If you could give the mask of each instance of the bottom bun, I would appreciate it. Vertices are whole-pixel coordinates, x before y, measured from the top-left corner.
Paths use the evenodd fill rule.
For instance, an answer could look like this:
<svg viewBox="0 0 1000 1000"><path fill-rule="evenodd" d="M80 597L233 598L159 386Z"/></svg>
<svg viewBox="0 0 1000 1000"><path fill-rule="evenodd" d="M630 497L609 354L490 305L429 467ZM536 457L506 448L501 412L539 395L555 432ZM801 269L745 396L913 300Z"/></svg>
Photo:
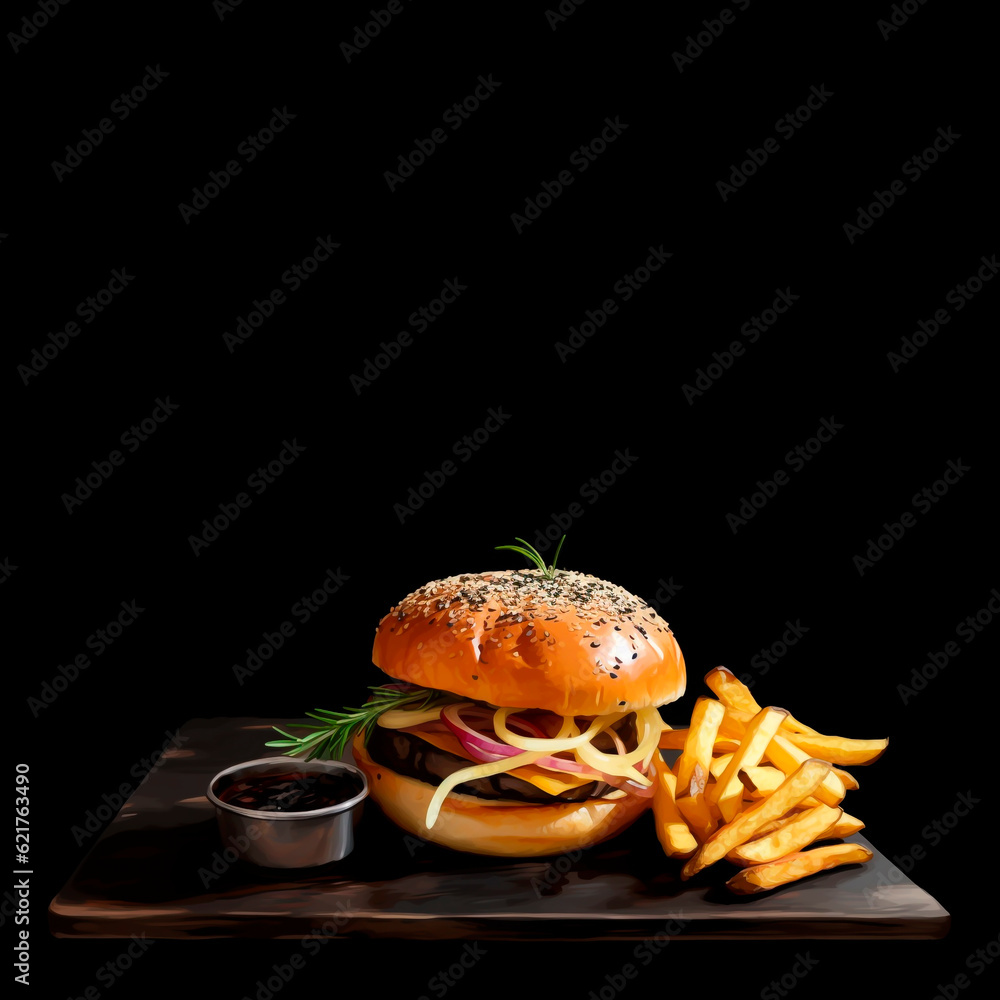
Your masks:
<svg viewBox="0 0 1000 1000"><path fill-rule="evenodd" d="M614 800L594 799L548 805L527 804L510 800L491 800L453 793L446 797L434 827L428 831L424 819L436 786L397 773L370 760L359 735L353 742L355 764L367 775L371 796L394 823L414 836L456 850L485 855L516 857L546 856L589 847L615 836L634 822L652 803L652 798L630 795Z"/></svg>

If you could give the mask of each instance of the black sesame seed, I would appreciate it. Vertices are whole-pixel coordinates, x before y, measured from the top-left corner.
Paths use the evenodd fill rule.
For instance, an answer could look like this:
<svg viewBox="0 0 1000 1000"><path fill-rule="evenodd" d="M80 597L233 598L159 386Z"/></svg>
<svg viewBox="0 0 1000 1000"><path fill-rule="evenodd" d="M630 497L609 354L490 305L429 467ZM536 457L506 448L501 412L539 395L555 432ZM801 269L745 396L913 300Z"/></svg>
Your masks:
<svg viewBox="0 0 1000 1000"><path fill-rule="evenodd" d="M612 672L613 673L609 673L609 676L613 679L617 679L618 675L617 674Z"/></svg>

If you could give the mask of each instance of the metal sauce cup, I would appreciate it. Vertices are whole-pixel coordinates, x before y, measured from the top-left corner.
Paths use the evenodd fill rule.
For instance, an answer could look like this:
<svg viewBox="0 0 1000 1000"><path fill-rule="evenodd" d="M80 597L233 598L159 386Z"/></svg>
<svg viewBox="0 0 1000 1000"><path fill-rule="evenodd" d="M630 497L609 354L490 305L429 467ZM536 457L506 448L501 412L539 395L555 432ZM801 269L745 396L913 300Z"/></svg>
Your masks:
<svg viewBox="0 0 1000 1000"><path fill-rule="evenodd" d="M369 792L368 782L363 772L353 765L345 762L322 760L306 761L288 757L272 757L254 760L226 768L213 777L208 787L207 798L215 805L220 835L224 845L236 851L242 859L263 867L276 868L303 868L319 866L344 859L354 847L354 827L360 819L363 803ZM294 812L264 811L244 808L221 800L217 793L221 786L242 778L284 773L297 771L307 773L349 773L357 779L361 790L350 799L319 809Z"/></svg>

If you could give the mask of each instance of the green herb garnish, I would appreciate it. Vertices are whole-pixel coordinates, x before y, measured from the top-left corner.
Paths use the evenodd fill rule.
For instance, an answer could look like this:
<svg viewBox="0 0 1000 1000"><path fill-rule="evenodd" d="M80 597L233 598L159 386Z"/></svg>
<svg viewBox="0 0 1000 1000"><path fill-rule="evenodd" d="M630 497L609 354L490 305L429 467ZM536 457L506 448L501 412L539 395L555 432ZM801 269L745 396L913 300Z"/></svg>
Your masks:
<svg viewBox="0 0 1000 1000"><path fill-rule="evenodd" d="M444 692L417 687L402 690L386 686L370 686L369 690L373 692L371 699L359 708L348 707L341 711L316 710L304 714L320 721L322 725L302 724L296 727L315 730L304 737L296 737L276 727L271 727L288 739L266 742L267 747L292 747L283 755L295 755L309 750L306 760L321 759L339 759L358 732L364 732L367 747L375 720L386 711L412 706L416 712L432 707L439 701L444 704L451 696Z"/></svg>
<svg viewBox="0 0 1000 1000"><path fill-rule="evenodd" d="M521 542L524 547L515 545L506 545L494 547L497 551L507 549L515 551L523 555L536 565L547 579L554 579L556 571L556 566L566 535L564 534L560 540L555 552L552 563L546 566L544 559L538 551L528 542L516 536L515 541Z"/></svg>

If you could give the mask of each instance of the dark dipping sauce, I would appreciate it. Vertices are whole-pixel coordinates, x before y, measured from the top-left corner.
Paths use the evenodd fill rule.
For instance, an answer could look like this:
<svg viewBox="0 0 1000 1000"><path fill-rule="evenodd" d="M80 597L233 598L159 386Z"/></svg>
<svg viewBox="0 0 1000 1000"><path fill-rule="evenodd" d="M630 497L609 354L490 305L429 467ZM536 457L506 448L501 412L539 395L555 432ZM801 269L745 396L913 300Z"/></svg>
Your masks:
<svg viewBox="0 0 1000 1000"><path fill-rule="evenodd" d="M260 775L247 775L239 778L217 792L218 798L224 803L245 809L269 812L301 812L320 809L344 802L357 796L362 790L362 783L352 773L294 772Z"/></svg>

